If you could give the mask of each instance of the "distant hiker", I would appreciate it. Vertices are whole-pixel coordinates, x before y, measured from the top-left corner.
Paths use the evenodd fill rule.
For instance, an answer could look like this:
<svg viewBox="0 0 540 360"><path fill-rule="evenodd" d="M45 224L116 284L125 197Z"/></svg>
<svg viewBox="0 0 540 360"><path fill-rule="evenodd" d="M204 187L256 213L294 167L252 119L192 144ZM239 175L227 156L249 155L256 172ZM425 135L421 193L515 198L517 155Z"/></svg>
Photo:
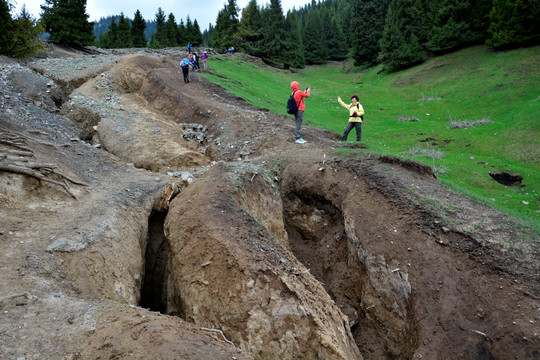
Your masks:
<svg viewBox="0 0 540 360"><path fill-rule="evenodd" d="M182 69L184 83L189 83L189 66L190 68L189 60L186 58L184 58L180 63L180 65Z"/></svg>
<svg viewBox="0 0 540 360"><path fill-rule="evenodd" d="M205 50L201 56L202 60L203 60L203 64L204 70L207 70L207 62L208 56L206 51Z"/></svg>
<svg viewBox="0 0 540 360"><path fill-rule="evenodd" d="M296 125L294 134L296 143L302 144L307 142L302 138L301 133L301 128L304 116L305 106L304 98L310 98L310 89L308 86L305 91L306 92L299 91L299 83L296 81L294 81L290 84L292 92L292 96L298 105L298 110L295 115Z"/></svg>
<svg viewBox="0 0 540 360"><path fill-rule="evenodd" d="M195 74L198 70L198 68L194 57L192 57L190 61L189 59L189 64L191 68L191 80L193 81L195 77Z"/></svg>
<svg viewBox="0 0 540 360"><path fill-rule="evenodd" d="M197 71L200 67L199 60L199 57L196 52L193 52L193 60L197 68Z"/></svg>
<svg viewBox="0 0 540 360"><path fill-rule="evenodd" d="M187 46L188 50L188 54L191 54L192 46L191 42L189 42Z"/></svg>
<svg viewBox="0 0 540 360"><path fill-rule="evenodd" d="M349 133L354 127L356 129L356 133L357 141L360 142L361 140L361 127L363 119L364 111L363 107L359 102L359 98L356 94L351 97L352 104L346 104L342 101L340 96L338 96L338 101L341 106L349 110L349 119L343 135L340 141L346 141Z"/></svg>

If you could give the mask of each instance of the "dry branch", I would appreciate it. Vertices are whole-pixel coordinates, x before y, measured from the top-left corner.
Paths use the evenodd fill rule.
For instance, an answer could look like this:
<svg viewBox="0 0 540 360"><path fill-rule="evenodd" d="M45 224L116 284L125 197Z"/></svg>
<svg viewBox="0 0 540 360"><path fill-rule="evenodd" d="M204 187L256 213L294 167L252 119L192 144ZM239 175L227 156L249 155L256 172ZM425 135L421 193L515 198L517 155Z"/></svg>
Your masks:
<svg viewBox="0 0 540 360"><path fill-rule="evenodd" d="M66 184L60 182L49 178L40 172L35 170L31 168L20 166L13 164L8 164L0 162L0 170L5 171L22 174L34 177L38 179L58 185L65 189L66 192L74 198L77 199L75 195Z"/></svg>
<svg viewBox="0 0 540 360"><path fill-rule="evenodd" d="M6 145L19 148L20 149L27 151L31 151L31 149L27 147L24 143L23 139L19 137L10 137L8 138L4 137L0 137L0 144ZM0 134L0 136L2 135L6 135L4 134Z"/></svg>
<svg viewBox="0 0 540 360"><path fill-rule="evenodd" d="M58 146L52 143L29 136L21 134L17 135L13 135L8 133L4 130L0 129L0 144L2 144L20 148L27 151L32 152L31 148L27 147L24 140L30 140L37 143L53 147L58 150L59 148ZM29 130L36 133L46 134L46 133L35 130Z"/></svg>
<svg viewBox="0 0 540 360"><path fill-rule="evenodd" d="M18 164L17 165L21 166L25 166L34 169L44 169L48 171L52 171L53 169L57 167L55 164L42 163L34 162L26 161L28 162L24 162L24 165Z"/></svg>
<svg viewBox="0 0 540 360"><path fill-rule="evenodd" d="M220 333L225 341L230 344L234 347L236 347L234 343L226 338L222 330L211 328L213 329L202 327L201 326L201 330L207 331Z"/></svg>
<svg viewBox="0 0 540 360"><path fill-rule="evenodd" d="M34 154L32 149L26 146L24 139L28 137L23 136L13 135L0 130L0 144L18 148L23 150L9 149L0 149L0 171L6 171L30 176L62 187L68 194L77 199L75 195L71 190L67 181L80 185L87 186L87 184L73 179L56 171L57 165L52 163L45 163L30 161ZM47 176L50 172L60 177L61 181L54 180ZM56 147L54 144L44 143L44 144ZM32 141L36 141L34 138Z"/></svg>
<svg viewBox="0 0 540 360"><path fill-rule="evenodd" d="M74 184L88 187L90 185L88 184L83 182L72 178L60 173L56 171L52 170L51 172Z"/></svg>
<svg viewBox="0 0 540 360"><path fill-rule="evenodd" d="M9 149L5 149L7 150L1 150L6 152L6 154L2 153L0 155L5 155L10 154L8 155L23 156L33 156L33 152L29 151L24 151Z"/></svg>

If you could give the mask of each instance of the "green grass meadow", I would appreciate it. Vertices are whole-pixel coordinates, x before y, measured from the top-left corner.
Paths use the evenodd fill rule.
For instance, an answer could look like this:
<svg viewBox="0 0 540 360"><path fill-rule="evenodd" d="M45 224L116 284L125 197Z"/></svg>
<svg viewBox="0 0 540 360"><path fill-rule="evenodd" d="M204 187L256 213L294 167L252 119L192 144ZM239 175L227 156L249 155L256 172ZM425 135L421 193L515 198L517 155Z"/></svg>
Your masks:
<svg viewBox="0 0 540 360"><path fill-rule="evenodd" d="M365 111L362 140L367 149L337 151L350 152L365 152L394 155L424 163L433 167L440 181L452 188L528 223L540 233L540 46L496 53L483 46L476 46L431 59L420 65L397 73L380 72L382 65L369 69L354 68L351 60L307 67L293 72L273 68L239 55L214 56L209 59L210 72L202 75L248 102L276 113L286 115L285 106L290 93L290 82L297 80L302 88L311 87L311 97L306 100L305 123L341 134L347 123L348 112L337 104L337 95L348 103L352 95L358 95ZM488 173L504 171L523 176L522 187L505 186L493 180ZM354 129L349 136L350 141L356 139Z"/></svg>

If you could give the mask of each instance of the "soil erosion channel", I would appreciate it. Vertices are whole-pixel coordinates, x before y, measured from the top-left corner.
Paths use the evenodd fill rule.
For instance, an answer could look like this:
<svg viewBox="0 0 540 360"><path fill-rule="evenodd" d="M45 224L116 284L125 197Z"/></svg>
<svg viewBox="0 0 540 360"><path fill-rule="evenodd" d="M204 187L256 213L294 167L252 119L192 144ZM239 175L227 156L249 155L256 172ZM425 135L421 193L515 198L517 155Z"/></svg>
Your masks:
<svg viewBox="0 0 540 360"><path fill-rule="evenodd" d="M292 119L252 106L201 78L183 85L178 63L185 55L179 50L87 54L57 50L24 66L3 59L0 128L0 207L2 214L0 238L0 353L2 358L63 358L312 359L540 359L539 316L538 239L513 220L442 187L429 167L395 158L368 155L361 149L340 156L336 134L305 126L306 144L294 144ZM516 239L513 247L506 239Z"/></svg>

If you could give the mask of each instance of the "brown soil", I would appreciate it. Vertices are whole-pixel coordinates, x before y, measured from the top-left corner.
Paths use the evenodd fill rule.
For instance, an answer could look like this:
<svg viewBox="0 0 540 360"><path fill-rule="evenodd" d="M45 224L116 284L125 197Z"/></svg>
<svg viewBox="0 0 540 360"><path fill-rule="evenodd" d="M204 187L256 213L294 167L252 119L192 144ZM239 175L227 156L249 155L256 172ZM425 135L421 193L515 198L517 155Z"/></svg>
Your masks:
<svg viewBox="0 0 540 360"><path fill-rule="evenodd" d="M346 155L336 151L338 135L304 126L305 145L294 144L292 119L256 108L199 77L189 84L182 84L178 62L184 55L178 48L156 53L83 54L65 50L18 67L4 59L5 82L0 122L0 164L55 164L54 172L33 166L57 185L4 167L0 174L0 358L32 358L333 359L540 359L540 302L538 238L519 222L441 186L430 167L388 156L377 158L355 144Z"/></svg>

